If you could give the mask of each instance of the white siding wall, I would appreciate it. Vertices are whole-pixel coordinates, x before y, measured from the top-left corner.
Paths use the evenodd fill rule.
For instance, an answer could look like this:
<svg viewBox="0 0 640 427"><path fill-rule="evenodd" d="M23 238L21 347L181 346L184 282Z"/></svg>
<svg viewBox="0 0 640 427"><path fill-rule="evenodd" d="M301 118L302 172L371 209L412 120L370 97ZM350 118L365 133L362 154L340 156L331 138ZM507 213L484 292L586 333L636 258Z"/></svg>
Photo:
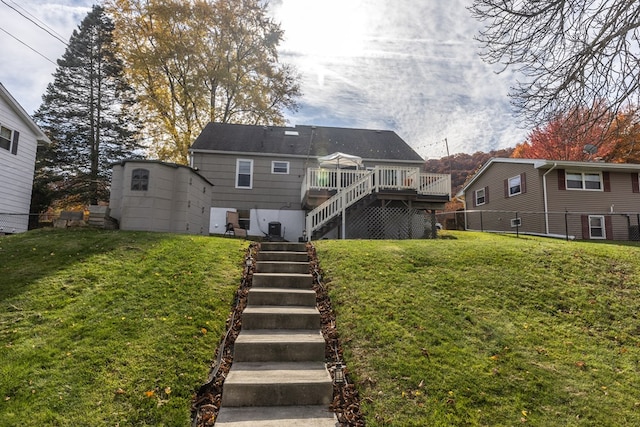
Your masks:
<svg viewBox="0 0 640 427"><path fill-rule="evenodd" d="M255 209L250 209L250 227L248 231L248 235L253 236L263 237L269 232L269 222L279 222L281 226L282 237L286 240L295 242L302 236L302 232L305 226L305 212L301 210L277 209ZM211 207L209 234L224 234L226 229L226 211L236 211L236 207Z"/></svg>
<svg viewBox="0 0 640 427"><path fill-rule="evenodd" d="M35 166L35 160L37 145L36 136L22 119L17 115L6 101L0 98L0 125L20 133L19 137L17 154L12 154L10 150L0 149L0 206L0 219L5 232L25 232L28 227L28 218ZM8 213L21 215L1 215Z"/></svg>

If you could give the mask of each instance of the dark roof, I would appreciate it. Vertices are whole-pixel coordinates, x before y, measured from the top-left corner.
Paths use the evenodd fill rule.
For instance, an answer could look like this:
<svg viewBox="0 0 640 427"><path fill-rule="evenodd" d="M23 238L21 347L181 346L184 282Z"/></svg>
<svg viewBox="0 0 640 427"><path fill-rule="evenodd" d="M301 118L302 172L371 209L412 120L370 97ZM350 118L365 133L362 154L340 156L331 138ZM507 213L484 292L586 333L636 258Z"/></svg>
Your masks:
<svg viewBox="0 0 640 427"><path fill-rule="evenodd" d="M111 164L111 168L112 167L120 165L123 166L127 163L152 164L158 164L166 167L177 168L184 168L188 170L192 173L198 176L211 186L215 185L205 177L198 172L197 169L194 169L186 165L184 165L157 160L149 159L124 159L117 162Z"/></svg>
<svg viewBox="0 0 640 427"><path fill-rule="evenodd" d="M259 153L311 157L319 157L337 152L341 152L358 156L364 159L389 160L399 160L420 162L425 161L412 148L393 131L371 130L330 127L308 126L282 127L233 124L209 123L191 146L191 151L211 151Z"/></svg>

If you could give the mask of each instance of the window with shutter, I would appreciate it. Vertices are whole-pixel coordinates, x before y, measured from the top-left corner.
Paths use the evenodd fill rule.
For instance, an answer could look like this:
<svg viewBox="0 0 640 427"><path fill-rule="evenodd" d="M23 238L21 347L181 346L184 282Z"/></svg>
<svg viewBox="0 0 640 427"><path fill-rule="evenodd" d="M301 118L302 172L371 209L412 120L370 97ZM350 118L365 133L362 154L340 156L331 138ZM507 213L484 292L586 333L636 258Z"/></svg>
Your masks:
<svg viewBox="0 0 640 427"><path fill-rule="evenodd" d="M7 149L5 150L10 150L11 148L12 136L12 130L3 126L0 126L0 148Z"/></svg>
<svg viewBox="0 0 640 427"><path fill-rule="evenodd" d="M486 202L485 192L485 188L483 188L475 191L475 205L477 206L484 205Z"/></svg>
<svg viewBox="0 0 640 427"><path fill-rule="evenodd" d="M603 174L598 172L572 172L565 172L566 182L566 189L571 190L601 191L604 189L603 181Z"/></svg>
<svg viewBox="0 0 640 427"><path fill-rule="evenodd" d="M521 194L523 192L522 189L522 178L520 174L516 176L508 179L508 195L509 197Z"/></svg>

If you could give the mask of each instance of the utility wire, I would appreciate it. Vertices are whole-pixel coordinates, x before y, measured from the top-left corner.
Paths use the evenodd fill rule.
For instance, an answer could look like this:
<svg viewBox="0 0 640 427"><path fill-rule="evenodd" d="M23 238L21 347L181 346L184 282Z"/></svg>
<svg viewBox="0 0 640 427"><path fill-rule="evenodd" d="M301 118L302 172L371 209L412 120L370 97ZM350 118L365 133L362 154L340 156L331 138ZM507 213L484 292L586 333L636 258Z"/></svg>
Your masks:
<svg viewBox="0 0 640 427"><path fill-rule="evenodd" d="M57 34L54 34L53 30L49 30L49 29L44 27L45 24L41 25L33 19L23 13L15 7L11 5L4 0L0 0L4 4L16 12L39 28L46 32L58 41L62 43L67 46L66 41Z"/></svg>
<svg viewBox="0 0 640 427"><path fill-rule="evenodd" d="M57 63L53 61L26 43L16 37L4 29L4 28L0 27L0 31L4 32L5 33L31 50L42 57L46 60L53 64L57 66Z"/></svg>
<svg viewBox="0 0 640 427"><path fill-rule="evenodd" d="M59 33L54 29L46 23L33 14L23 7L14 1L10 0L12 4L24 11L27 14L44 26L53 32L57 37L61 41L66 44L64 36Z"/></svg>

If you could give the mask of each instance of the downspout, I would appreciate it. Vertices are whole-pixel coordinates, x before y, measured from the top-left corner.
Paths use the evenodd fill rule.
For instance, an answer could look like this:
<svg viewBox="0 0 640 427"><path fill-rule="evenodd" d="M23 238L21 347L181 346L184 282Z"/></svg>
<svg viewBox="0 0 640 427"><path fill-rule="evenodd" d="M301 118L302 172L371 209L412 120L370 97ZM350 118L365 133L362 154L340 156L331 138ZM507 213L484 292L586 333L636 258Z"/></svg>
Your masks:
<svg viewBox="0 0 640 427"><path fill-rule="evenodd" d="M554 163L552 167L548 171L543 174L543 199L544 203L545 223L545 231L548 236L550 234L549 227L548 205L547 184L546 176L553 170L557 167L557 163Z"/></svg>

